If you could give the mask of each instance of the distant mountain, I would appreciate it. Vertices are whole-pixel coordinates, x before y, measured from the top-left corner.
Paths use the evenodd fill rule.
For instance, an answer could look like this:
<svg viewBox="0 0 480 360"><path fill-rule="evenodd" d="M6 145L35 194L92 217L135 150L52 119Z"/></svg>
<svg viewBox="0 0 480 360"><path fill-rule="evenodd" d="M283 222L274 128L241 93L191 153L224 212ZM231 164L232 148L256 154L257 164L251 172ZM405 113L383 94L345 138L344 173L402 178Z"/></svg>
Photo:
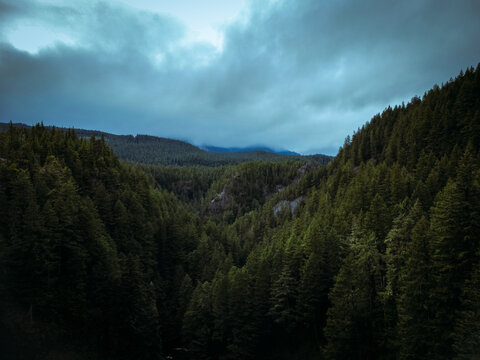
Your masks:
<svg viewBox="0 0 480 360"><path fill-rule="evenodd" d="M21 125L0 134L0 359L177 359L480 359L480 64L439 87L435 86L421 98L415 97L407 104L387 108L349 137L328 166L302 161L252 162L222 167L153 166L120 162L107 141L119 151L142 160L217 161L245 156L284 159L297 158L260 151L212 154L184 142L141 135L133 137L83 131L68 131Z"/></svg>
<svg viewBox="0 0 480 360"><path fill-rule="evenodd" d="M286 150L282 150L278 151L272 149L268 147L262 146L240 147L227 147L229 148L206 145L199 147L202 149L212 153L225 153L242 152L261 151L279 154L280 155L300 155L298 153Z"/></svg>
<svg viewBox="0 0 480 360"><path fill-rule="evenodd" d="M281 161L290 160L313 161L326 165L333 157L320 154L316 155L304 156L291 152L275 152L271 149L258 147L249 149L245 148L223 148L210 146L208 151L183 141L147 135L117 135L96 130L74 129L78 137L89 138L93 136L97 138L104 137L105 141L121 159L131 162L149 164L187 166L214 166L232 165L250 161ZM0 131L6 131L10 123L0 123ZM29 127L31 126L21 123L12 123L16 127ZM58 131L66 132L68 128L55 127ZM218 151L211 150L216 148Z"/></svg>

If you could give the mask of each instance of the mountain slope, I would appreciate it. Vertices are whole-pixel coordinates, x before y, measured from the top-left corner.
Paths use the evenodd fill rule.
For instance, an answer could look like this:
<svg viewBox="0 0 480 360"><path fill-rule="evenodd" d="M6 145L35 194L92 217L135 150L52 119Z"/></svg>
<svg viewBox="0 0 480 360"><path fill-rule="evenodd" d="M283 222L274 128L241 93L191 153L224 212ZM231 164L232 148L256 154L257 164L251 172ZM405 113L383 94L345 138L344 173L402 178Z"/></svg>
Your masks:
<svg viewBox="0 0 480 360"><path fill-rule="evenodd" d="M144 173L130 165L120 162L103 140L78 138L73 131L61 132L39 126L18 128L11 126L7 132L0 133L0 279L0 333L10 335L0 340L1 344L13 358L61 358L108 359L157 358L161 352L162 344L161 332L165 332L167 305L159 302L166 294L171 293L176 267L181 267L185 257L183 251L196 246L200 225L193 214L189 212L170 194L155 190L151 181Z"/></svg>
<svg viewBox="0 0 480 360"><path fill-rule="evenodd" d="M229 147L229 148L213 146L204 146L200 147L208 152L219 153L244 152L259 151L261 151L275 153L281 155L298 155L300 154L290 151L286 150L276 151L270 148L261 146L246 147L242 148L236 147Z"/></svg>
<svg viewBox="0 0 480 360"><path fill-rule="evenodd" d="M209 152L183 141L146 135L116 135L95 130L75 129L76 134L80 137L88 138L92 136L99 138L103 136L106 142L122 160L136 163L187 166L197 165L200 166L216 166L231 165L249 161L285 161L290 160L313 161L323 164L328 163L332 157L320 154L309 156L304 156L292 153L284 154L279 154L266 150L228 151L230 152ZM0 123L0 131L7 131L9 124L5 123ZM13 126L24 127L28 127L28 125L17 123ZM60 131L66 131L69 129L63 128L56 128Z"/></svg>
<svg viewBox="0 0 480 360"><path fill-rule="evenodd" d="M79 359L145 358L224 359L460 359L479 358L480 303L477 299L480 263L480 65L405 105L387 109L346 140L337 157L326 166L298 167L299 163L249 163L223 168L142 167L151 177L136 167L119 161L102 139L80 139L71 131L62 133L39 126L29 129L12 128L0 135L0 264L0 334L12 334L6 354L21 355L24 348L44 359L66 352ZM225 205L227 217L189 205L197 196ZM192 189L192 196L183 196L175 188L183 179ZM185 204L161 188L173 191ZM230 204L228 198L240 200Z"/></svg>
<svg viewBox="0 0 480 360"><path fill-rule="evenodd" d="M480 68L468 70L440 88L436 86L421 99L415 98L407 105L388 109L376 116L355 135L347 139L339 154L327 167L304 175L301 180L266 202L262 208L239 218L225 230L224 244L235 254L248 254L246 258L233 256L236 266L226 270L220 267L213 277L201 276L184 319L186 345L198 356L215 357L289 359L325 358L330 359L368 358L373 359L406 358L431 358L442 359L479 357L479 341L474 335L480 332L479 301L472 302L480 261L480 152ZM300 196L305 197L304 204L292 214L288 209L276 215L272 209L283 200L291 202ZM198 345L213 340L212 349ZM211 338L204 336L209 331L217 335ZM196 325L203 319L201 330Z"/></svg>

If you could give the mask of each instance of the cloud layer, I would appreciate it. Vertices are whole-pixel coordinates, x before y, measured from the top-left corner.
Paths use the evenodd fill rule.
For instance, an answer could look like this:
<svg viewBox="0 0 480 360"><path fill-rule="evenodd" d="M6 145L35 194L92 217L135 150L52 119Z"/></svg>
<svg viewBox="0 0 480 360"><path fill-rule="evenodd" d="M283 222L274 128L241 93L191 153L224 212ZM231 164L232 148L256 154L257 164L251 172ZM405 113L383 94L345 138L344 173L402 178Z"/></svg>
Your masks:
<svg viewBox="0 0 480 360"><path fill-rule="evenodd" d="M248 15L225 28L223 46L221 50L208 43L185 43L185 27L178 20L162 14L143 11L105 1L82 1L58 3L17 0L0 0L0 121L35 123L39 120L49 124L97 129L118 133L143 133L189 140L194 143L222 146L244 146L261 144L303 152L335 153L345 137L387 106L396 104L421 94L436 83L446 81L463 69L480 61L480 49L478 45L480 2L473 0L446 1L440 0L407 0L403 1L363 0L320 1L316 0L256 0L251 2ZM26 24L49 29L70 40L65 43L57 43L33 53L19 50L9 36L9 32Z"/></svg>

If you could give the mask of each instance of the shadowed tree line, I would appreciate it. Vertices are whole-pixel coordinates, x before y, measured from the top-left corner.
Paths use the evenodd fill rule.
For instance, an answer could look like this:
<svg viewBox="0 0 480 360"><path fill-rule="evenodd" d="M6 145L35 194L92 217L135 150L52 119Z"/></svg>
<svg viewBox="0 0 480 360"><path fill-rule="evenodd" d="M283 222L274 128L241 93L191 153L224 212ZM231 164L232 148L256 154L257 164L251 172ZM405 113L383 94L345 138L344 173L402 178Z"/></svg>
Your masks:
<svg viewBox="0 0 480 360"><path fill-rule="evenodd" d="M465 359L480 357L480 150L480 67L475 68L403 105L385 109L345 141L336 158L326 166L307 167L304 162L254 162L218 168L192 167L133 166L119 161L103 138L78 138L74 131L61 132L38 125L30 129L12 128L0 135L0 284L2 329L5 351L27 359L34 352L42 358L60 353L75 358L115 359L119 358L234 359ZM275 205L300 199L294 211L288 205L274 214Z"/></svg>

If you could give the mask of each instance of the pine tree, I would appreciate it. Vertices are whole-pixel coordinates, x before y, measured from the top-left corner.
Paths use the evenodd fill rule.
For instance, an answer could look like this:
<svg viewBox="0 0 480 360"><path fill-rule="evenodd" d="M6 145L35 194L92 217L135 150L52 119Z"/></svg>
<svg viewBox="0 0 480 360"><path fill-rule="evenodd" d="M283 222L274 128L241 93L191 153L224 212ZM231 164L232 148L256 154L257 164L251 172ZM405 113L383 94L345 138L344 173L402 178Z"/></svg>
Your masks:
<svg viewBox="0 0 480 360"><path fill-rule="evenodd" d="M378 292L382 291L381 278L381 259L375 244L375 238L373 234L366 235L354 234L352 240L352 247L343 264L335 280L335 284L329 296L332 306L328 311L327 323L324 332L328 342L323 353L327 359L360 359L380 357L383 352L381 330L382 321L381 316L381 306L378 296Z"/></svg>
<svg viewBox="0 0 480 360"><path fill-rule="evenodd" d="M305 234L304 240L306 251L309 255L301 270L301 278L298 291L297 310L297 314L299 321L304 323L309 337L318 350L320 350L320 344L323 340L322 331L325 325L326 319L326 313L329 306L328 294L333 284L333 278L338 270L338 263L340 260L338 254L338 242L331 234L327 234L316 219L313 219Z"/></svg>
<svg viewBox="0 0 480 360"><path fill-rule="evenodd" d="M386 338L392 348L396 348L398 344L398 336L396 326L398 319L398 301L400 293L401 275L405 269L408 258L407 250L411 239L411 232L415 225L423 214L422 207L418 199L410 210L408 207L409 202L405 200L398 206L400 214L394 219L392 228L389 232L385 240L386 248L385 258L386 268L386 288L382 295L384 304L386 331L387 331Z"/></svg>
<svg viewBox="0 0 480 360"><path fill-rule="evenodd" d="M406 254L406 263L401 269L398 282L399 286L398 306L398 330L400 353L400 358L405 359L432 359L432 348L435 342L432 332L433 328L433 310L430 298L430 293L434 283L432 271L432 262L430 253L428 233L429 233L429 225L426 218L422 217L416 224L412 230L410 243L407 245Z"/></svg>
<svg viewBox="0 0 480 360"><path fill-rule="evenodd" d="M299 245L299 241L296 236L292 234L285 245L280 272L277 279L273 283L271 289L271 294L270 298L271 302L269 313L275 323L283 327L287 332L292 330L292 326L295 322L296 316L295 310L296 304L298 280L299 280L299 269L301 265L301 260L302 256L301 249ZM293 232L296 232L294 227Z"/></svg>
<svg viewBox="0 0 480 360"><path fill-rule="evenodd" d="M453 333L454 339L454 343L453 347L456 354L455 359L480 359L480 272L480 263L477 264L473 271L470 279L466 283L462 295L462 304L461 309L457 314L456 325Z"/></svg>
<svg viewBox="0 0 480 360"><path fill-rule="evenodd" d="M479 207L479 189L475 164L472 157L467 150L459 164L456 181L450 181L436 198L435 205L432 209L431 228L431 244L433 260L433 268L435 275L435 287L432 292L435 300L435 326L434 330L437 340L435 352L438 357L449 357L453 356L452 344L453 340L451 330L455 322L455 310L459 309L461 292L465 282L469 275L473 265L476 261L476 255L479 245L479 235L480 225L478 221Z"/></svg>
<svg viewBox="0 0 480 360"><path fill-rule="evenodd" d="M189 350L194 354L197 359L206 359L210 358L212 351L213 319L211 299L211 285L208 281L203 283L199 283L193 292L191 299L183 320L183 330L184 338Z"/></svg>

